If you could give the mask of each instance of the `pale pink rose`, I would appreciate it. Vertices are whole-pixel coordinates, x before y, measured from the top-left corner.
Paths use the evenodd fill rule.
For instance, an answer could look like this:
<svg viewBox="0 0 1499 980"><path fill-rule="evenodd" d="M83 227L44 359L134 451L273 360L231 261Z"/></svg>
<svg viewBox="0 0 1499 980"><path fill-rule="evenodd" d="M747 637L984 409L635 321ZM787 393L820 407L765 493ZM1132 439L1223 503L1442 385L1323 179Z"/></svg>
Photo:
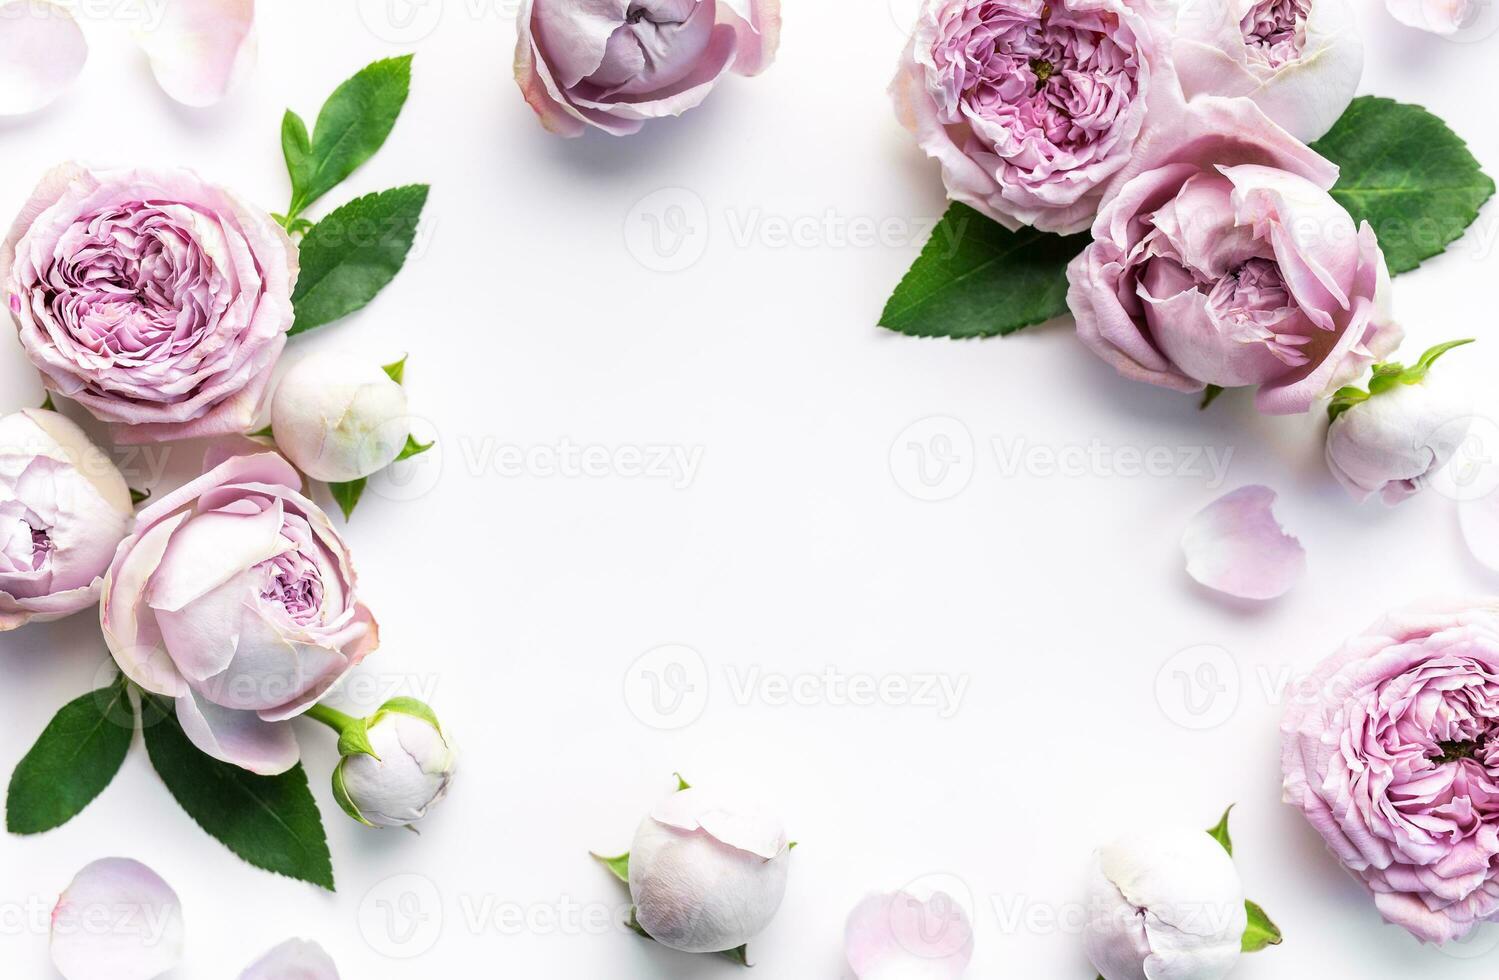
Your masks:
<svg viewBox="0 0 1499 980"><path fill-rule="evenodd" d="M1484 601L1442 603L1393 614L1353 639L1294 688L1282 725L1285 800L1301 809L1338 859L1368 888L1382 917L1429 943L1462 939L1481 922L1499 917L1499 737L1499 603Z"/></svg>
<svg viewBox="0 0 1499 980"><path fill-rule="evenodd" d="M701 104L722 77L731 72L747 76L759 74L773 62L779 41L781 18L779 0L522 0L519 11L515 77L525 97L548 131L567 137L581 136L589 126L619 136L637 133L648 120L680 114Z"/></svg>
<svg viewBox="0 0 1499 980"><path fill-rule="evenodd" d="M126 443L220 435L248 429L294 318L291 297L298 271L296 246L267 214L185 170L93 170L67 163L49 172L23 207L0 251L0 293L17 326L22 346L50 390L80 403L98 418L116 425L116 441Z"/></svg>
<svg viewBox="0 0 1499 980"><path fill-rule="evenodd" d="M1184 392L1199 392L1206 386L1258 386L1256 405L1265 414L1305 413L1321 396L1359 376L1371 363L1394 350L1403 333L1391 317L1389 273L1375 234L1366 222L1359 228L1327 191L1336 181L1337 169L1273 124L1249 101L1201 97L1191 104L1180 128L1143 146L1127 171L1130 178L1105 205L1093 227L1093 242L1069 267L1069 303L1083 341L1124 376Z"/></svg>
<svg viewBox="0 0 1499 980"><path fill-rule="evenodd" d="M275 774L293 767L300 754L288 720L301 715L378 645L378 627L368 609L357 600L355 572L346 548L323 511L297 490L301 480L293 467L275 453L233 457L140 512L136 533L121 545L104 583L101 617L106 642L124 674L153 694L175 699L177 719L196 746L209 755L260 774Z"/></svg>
<svg viewBox="0 0 1499 980"><path fill-rule="evenodd" d="M1082 231L1091 224L1109 184L1125 166L1146 128L1148 103L1158 125L1169 127L1181 99L1172 75L1159 12L1141 0L926 0L891 90L900 120L917 138L923 150L941 163L947 194L1012 229L1027 225L1064 234Z"/></svg>
<svg viewBox="0 0 1499 980"><path fill-rule="evenodd" d="M1356 93L1363 71L1364 47L1351 0L1190 0L1182 5L1173 50L1176 70L1186 96L1211 95L1246 97L1258 104L1273 121L1307 143L1323 136L1344 113Z"/></svg>
<svg viewBox="0 0 1499 980"><path fill-rule="evenodd" d="M27 409L0 419L0 631L11 630L32 621L49 622L80 611L98 602L103 578L118 545L132 529L134 506L127 485L107 455L94 446L79 427L57 412Z"/></svg>

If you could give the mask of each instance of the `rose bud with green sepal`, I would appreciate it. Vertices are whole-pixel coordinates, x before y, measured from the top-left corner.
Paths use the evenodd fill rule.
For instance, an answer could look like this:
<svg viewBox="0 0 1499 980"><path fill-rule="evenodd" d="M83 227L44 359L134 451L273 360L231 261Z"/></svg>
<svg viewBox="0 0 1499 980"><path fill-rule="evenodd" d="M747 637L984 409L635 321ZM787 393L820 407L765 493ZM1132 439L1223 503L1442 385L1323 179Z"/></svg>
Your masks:
<svg viewBox="0 0 1499 980"><path fill-rule="evenodd" d="M1361 503L1378 493L1388 506L1400 503L1419 492L1449 463L1465 439L1470 428L1472 405L1467 393L1449 384L1433 383L1428 379L1433 362L1449 350L1473 341L1461 340L1432 347L1412 366L1387 362L1375 365L1367 390L1350 386L1336 392L1328 409L1332 422L1327 435L1326 458L1334 477Z"/></svg>
<svg viewBox="0 0 1499 980"><path fill-rule="evenodd" d="M388 701L370 718L356 719L319 704L309 715L340 732L339 750L342 757L333 774L333 793L340 806L354 819L370 827L412 827L446 796L456 771L456 751L432 709L417 699L402 697Z"/></svg>

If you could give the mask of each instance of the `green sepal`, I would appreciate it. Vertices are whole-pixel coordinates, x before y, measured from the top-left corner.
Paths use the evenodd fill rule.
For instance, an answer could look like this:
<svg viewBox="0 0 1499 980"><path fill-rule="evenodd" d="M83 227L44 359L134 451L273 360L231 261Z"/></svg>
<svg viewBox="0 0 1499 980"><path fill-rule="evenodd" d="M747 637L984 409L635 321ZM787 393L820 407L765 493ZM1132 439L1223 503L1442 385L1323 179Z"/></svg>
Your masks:
<svg viewBox="0 0 1499 980"><path fill-rule="evenodd" d="M1233 857L1233 846L1229 829L1229 819L1234 805L1230 805L1225 811L1217 825L1207 831L1210 836L1221 844L1230 856Z"/></svg>
<svg viewBox="0 0 1499 980"><path fill-rule="evenodd" d="M382 369L393 381L399 385L404 385L404 371L409 355L405 355L398 361L388 365L384 365Z"/></svg>
<svg viewBox="0 0 1499 980"><path fill-rule="evenodd" d="M629 878L629 852L615 857L607 857L591 851L590 856L603 865L621 881L628 884Z"/></svg>
<svg viewBox="0 0 1499 980"><path fill-rule="evenodd" d="M1426 350L1415 363L1408 367L1398 362L1386 362L1374 364L1366 391L1350 385L1340 389L1334 395L1329 406L1330 420L1334 420L1349 409L1373 396L1387 392L1401 385L1412 385L1424 382L1435 362L1448 351L1475 342L1470 338L1436 345Z"/></svg>
<svg viewBox="0 0 1499 980"><path fill-rule="evenodd" d="M375 824L366 819L354 804L347 790L343 774L344 765L342 758L334 770L332 777L332 788L334 799L345 813L353 819L367 827L376 828Z"/></svg>
<svg viewBox="0 0 1499 980"><path fill-rule="evenodd" d="M134 488L129 488L130 496L133 504L138 505L147 500L151 497L153 491L147 490L138 490Z"/></svg>
<svg viewBox="0 0 1499 980"><path fill-rule="evenodd" d="M1199 405L1199 410L1205 410L1225 392L1225 388L1218 385L1209 384L1205 387L1202 398Z"/></svg>
<svg viewBox="0 0 1499 980"><path fill-rule="evenodd" d="M386 701L369 721L369 725L374 725L386 715L393 713L407 715L425 721L441 734L442 727L436 713L426 703L412 697L397 697Z"/></svg>
<svg viewBox="0 0 1499 980"><path fill-rule="evenodd" d="M424 444L417 442L413 436L409 434L406 443L394 462L400 462L422 454L433 448L435 441Z"/></svg>
<svg viewBox="0 0 1499 980"><path fill-rule="evenodd" d="M273 426L269 425L259 430L247 434L247 438L261 438L274 439Z"/></svg>
<svg viewBox="0 0 1499 980"><path fill-rule="evenodd" d="M337 745L340 756L345 757L360 755L367 755L380 762L380 758L369 739L368 730L371 721L367 719L357 719L344 728L339 737Z"/></svg>
<svg viewBox="0 0 1499 980"><path fill-rule="evenodd" d="M674 774L678 781L677 793L678 792L684 791L692 788L692 787L679 772Z"/></svg>
<svg viewBox="0 0 1499 980"><path fill-rule="evenodd" d="M747 957L747 944L731 950L721 952L713 955L722 956L741 966L750 967ZM633 905L629 911L629 915L625 924L630 929L649 941L656 942L654 938L639 924L635 909Z"/></svg>
<svg viewBox="0 0 1499 980"><path fill-rule="evenodd" d="M1282 934L1278 926L1270 919L1259 905L1251 901L1245 901L1248 924L1242 940L1242 951L1246 953L1258 952L1268 947L1281 944L1283 940Z"/></svg>
<svg viewBox="0 0 1499 980"><path fill-rule="evenodd" d="M342 512L346 522L350 519L354 510L362 496L367 484L367 478L361 478L354 481L328 484L330 492Z"/></svg>
<svg viewBox="0 0 1499 980"><path fill-rule="evenodd" d="M45 392L44 400L41 406L40 406L42 410L56 412L57 410L50 391Z"/></svg>
<svg viewBox="0 0 1499 980"><path fill-rule="evenodd" d="M1328 407L1330 421L1336 420L1339 416L1353 407L1369 398L1369 393L1354 386L1345 386L1335 393Z"/></svg>

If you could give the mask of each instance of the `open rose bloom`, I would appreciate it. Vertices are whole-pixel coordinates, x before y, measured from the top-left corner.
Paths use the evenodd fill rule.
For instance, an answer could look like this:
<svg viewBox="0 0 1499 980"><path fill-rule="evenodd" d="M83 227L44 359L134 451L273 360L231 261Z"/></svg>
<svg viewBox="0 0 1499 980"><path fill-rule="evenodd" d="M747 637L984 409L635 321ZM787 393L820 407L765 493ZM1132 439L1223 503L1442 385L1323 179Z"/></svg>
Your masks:
<svg viewBox="0 0 1499 980"><path fill-rule="evenodd" d="M1160 102L1153 111L1163 124L1177 111L1171 100L1179 101L1157 14L1149 4L1116 0L927 0L891 90L901 122L916 136L924 152L939 161L950 198L969 205L1011 229L1026 225L1065 234L1084 230L1092 223L1108 185L1132 157L1145 125L1148 101Z"/></svg>
<svg viewBox="0 0 1499 980"><path fill-rule="evenodd" d="M220 435L247 430L293 321L291 295L299 267L296 247L267 214L185 170L92 170L68 163L47 174L22 209L0 251L0 292L17 326L22 347L50 390L73 400L116 428L116 441L128 443Z"/></svg>
<svg viewBox="0 0 1499 980"><path fill-rule="evenodd" d="M520 6L515 74L524 96L548 131L575 138L591 127L619 136L637 133L648 120L681 114L701 104L720 80L730 72L748 76L759 74L773 62L780 37L780 0L524 0Z"/></svg>
<svg viewBox="0 0 1499 980"><path fill-rule="evenodd" d="M1346 110L1355 95L1363 70L1364 48L1351 0L1183 0L1173 50L1176 71L1186 96L1209 95L1247 97L1260 106L1273 121L1308 143L1323 136Z"/></svg>
<svg viewBox="0 0 1499 980"><path fill-rule="evenodd" d="M98 602L103 576L121 540L131 531L134 507L127 485L108 457L91 443L81 429L61 414L43 410L24 410L0 419L0 631L11 630L32 621L47 622L82 610Z"/></svg>
<svg viewBox="0 0 1499 980"><path fill-rule="evenodd" d="M101 615L106 642L123 672L144 690L175 699L177 717L188 737L206 754L263 775L283 772L297 763L298 747L287 721L303 713L378 645L378 628L368 609L356 600L355 574L348 552L323 511L300 493L298 472L277 454L234 457L140 512L136 533L122 544L105 581Z"/></svg>
<svg viewBox="0 0 1499 980"><path fill-rule="evenodd" d="M1327 192L1337 180L1337 169L1270 122L1256 106L1244 100L1203 97L1193 101L1178 133L1147 148L1131 164L1131 177L1097 216L1091 245L1069 266L1069 302L1082 341L1124 376L1184 392L1199 392L1206 386L1257 386L1257 408L1268 414L1305 413L1323 395L1352 380L1397 346L1403 334L1391 315L1389 274L1377 238L1367 222L1360 227Z"/></svg>
<svg viewBox="0 0 1499 980"><path fill-rule="evenodd" d="M1349 642L1296 688L1282 725L1285 800L1300 808L1337 857L1371 892L1382 917L1430 943L1462 939L1482 921L1499 918L1499 752L1499 603L1444 604L1393 614Z"/></svg>

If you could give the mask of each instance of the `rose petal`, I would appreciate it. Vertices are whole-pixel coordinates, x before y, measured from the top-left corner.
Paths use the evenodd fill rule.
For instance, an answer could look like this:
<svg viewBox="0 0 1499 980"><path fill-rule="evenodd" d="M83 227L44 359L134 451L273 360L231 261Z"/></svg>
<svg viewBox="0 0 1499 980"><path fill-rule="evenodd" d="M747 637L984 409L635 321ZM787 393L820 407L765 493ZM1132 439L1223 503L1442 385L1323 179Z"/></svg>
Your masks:
<svg viewBox="0 0 1499 980"><path fill-rule="evenodd" d="M0 115L13 115L34 112L53 102L81 73L88 55L86 39L69 10L45 0L15 0L0 3Z"/></svg>
<svg viewBox="0 0 1499 980"><path fill-rule="evenodd" d="M186 106L204 107L219 103L252 67L256 56L254 25L256 0L165 0L157 21L136 31L136 40L148 56L154 76L167 95Z"/></svg>
<svg viewBox="0 0 1499 980"><path fill-rule="evenodd" d="M177 718L189 740L205 754L260 775L276 775L290 770L299 761L299 748L290 724L262 721L255 712L224 708L190 691L176 700Z"/></svg>
<svg viewBox="0 0 1499 980"><path fill-rule="evenodd" d="M935 892L925 903L905 891L867 896L851 913L845 926L845 954L857 980L880 980L884 978L910 980L953 980L963 975L972 958L974 945L972 926L962 905L943 892Z"/></svg>
<svg viewBox="0 0 1499 980"><path fill-rule="evenodd" d="M656 805L651 814L653 819L667 826L690 832L700 829L722 843L768 860L775 858L787 845L784 832L778 821L760 814L725 806L705 791L693 788L676 793Z"/></svg>
<svg viewBox="0 0 1499 980"><path fill-rule="evenodd" d="M51 916L51 954L53 963L66 980L150 980L174 968L182 959L184 928L180 902L175 892L152 870L134 860L111 858L94 862L81 870L62 894Z"/></svg>
<svg viewBox="0 0 1499 980"><path fill-rule="evenodd" d="M1272 512L1277 493L1267 487L1255 485L1237 489L1204 508L1191 520L1182 538L1188 573L1202 585L1240 598L1269 599L1282 595L1292 587L1305 571L1307 555L1297 539L1285 533Z"/></svg>
<svg viewBox="0 0 1499 980"><path fill-rule="evenodd" d="M239 980L339 980L339 974L331 957L315 942L304 940L292 939L276 947L244 971Z"/></svg>

